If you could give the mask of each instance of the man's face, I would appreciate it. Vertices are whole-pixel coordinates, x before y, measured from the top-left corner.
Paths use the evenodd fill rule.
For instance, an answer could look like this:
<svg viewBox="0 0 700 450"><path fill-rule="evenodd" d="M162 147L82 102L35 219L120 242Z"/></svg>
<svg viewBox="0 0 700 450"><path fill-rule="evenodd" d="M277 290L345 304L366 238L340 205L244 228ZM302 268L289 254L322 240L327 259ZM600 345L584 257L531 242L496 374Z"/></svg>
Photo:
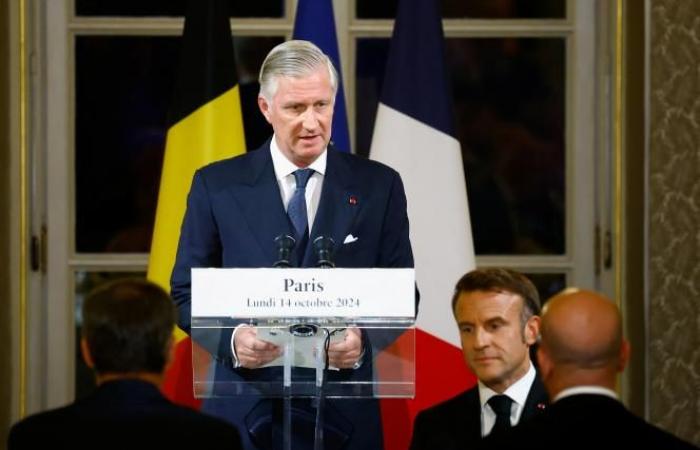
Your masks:
<svg viewBox="0 0 700 450"><path fill-rule="evenodd" d="M520 318L523 301L520 296L505 291L501 292L474 291L476 292L461 292L456 305L455 314L460 332L462 348L466 363L482 382L495 391L501 393L525 374L529 368L529 346L535 343L539 328L539 318L535 316L530 318L523 329Z"/></svg>
<svg viewBox="0 0 700 450"><path fill-rule="evenodd" d="M267 121L272 125L279 148L289 160L299 167L305 167L312 163L323 151L330 140L333 113L334 95L327 67L323 66L307 76L299 78L287 77L277 77L277 90L269 103L262 95L258 97L259 106Z"/></svg>

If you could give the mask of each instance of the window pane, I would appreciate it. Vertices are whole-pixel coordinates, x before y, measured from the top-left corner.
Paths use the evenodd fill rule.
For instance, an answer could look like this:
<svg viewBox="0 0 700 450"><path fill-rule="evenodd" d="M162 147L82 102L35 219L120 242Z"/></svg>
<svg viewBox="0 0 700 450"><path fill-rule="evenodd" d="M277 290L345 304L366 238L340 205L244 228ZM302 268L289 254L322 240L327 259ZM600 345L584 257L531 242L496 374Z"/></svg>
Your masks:
<svg viewBox="0 0 700 450"><path fill-rule="evenodd" d="M546 301L546 300L561 291L567 286L566 279L566 275L562 273L524 273L533 283L536 287L540 296L540 299L543 305Z"/></svg>
<svg viewBox="0 0 700 450"><path fill-rule="evenodd" d="M184 16L188 0L75 0L75 6L76 16L121 16L134 17L157 16ZM231 17L282 17L284 13L284 0L241 1L229 0Z"/></svg>
<svg viewBox="0 0 700 450"><path fill-rule="evenodd" d="M145 252L149 250L160 176L166 129L166 115L179 58L179 37L116 37L80 36L76 43L76 244L77 252Z"/></svg>
<svg viewBox="0 0 700 450"><path fill-rule="evenodd" d="M76 329L75 330L76 334L75 387L76 399L82 398L93 390L95 386L95 380L93 371L86 365L82 357L80 347L80 339L82 328L82 305L87 295L94 289L110 281L122 278L145 278L145 273L139 272L97 272L75 271L75 306L74 313Z"/></svg>
<svg viewBox="0 0 700 450"><path fill-rule="evenodd" d="M76 43L76 251L81 252L149 252L156 207L166 130L167 109L172 95L175 74L179 65L179 37L79 36ZM243 117L246 128L246 141L252 149L271 135L270 127L257 109L256 97L258 89L256 75L263 58L270 48L282 41L281 37L234 38L234 48L238 62Z"/></svg>
<svg viewBox="0 0 700 450"><path fill-rule="evenodd" d="M446 42L448 73L452 74L452 85L457 136L462 148L476 254L563 254L565 250L565 187L564 183L565 63L564 38L448 38ZM384 64L388 53L389 39L358 39L357 47L356 116L358 153L367 154L370 146L375 114L383 80Z"/></svg>
<svg viewBox="0 0 700 450"><path fill-rule="evenodd" d="M443 18L467 18L490 19L558 19L565 18L566 10L566 0L441 0L441 10ZM393 19L396 15L398 0L357 0L357 17L361 19Z"/></svg>

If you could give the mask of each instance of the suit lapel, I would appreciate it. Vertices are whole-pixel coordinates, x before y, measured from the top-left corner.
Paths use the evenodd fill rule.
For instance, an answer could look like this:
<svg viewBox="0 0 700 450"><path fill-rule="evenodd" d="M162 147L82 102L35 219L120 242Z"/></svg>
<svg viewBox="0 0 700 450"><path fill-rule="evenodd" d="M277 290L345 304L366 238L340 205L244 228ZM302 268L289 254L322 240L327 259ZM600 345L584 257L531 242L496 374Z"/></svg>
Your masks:
<svg viewBox="0 0 700 450"><path fill-rule="evenodd" d="M283 205L277 181L274 172L268 141L265 145L254 152L250 157L250 169L244 176L240 184L237 184L230 189L231 194L239 205L241 209L241 216L245 218L250 231L254 236L258 244L271 263L277 260L277 250L274 240L277 236L284 233L293 235L289 221Z"/></svg>
<svg viewBox="0 0 700 450"><path fill-rule="evenodd" d="M352 172L347 163L337 151L329 147L327 157L327 165L317 212L312 226L309 243L307 247L302 266L307 267L314 265L316 259L313 249L313 241L320 236L331 237L334 241L334 248L336 252L343 242L354 220L362 206L363 200L353 182Z"/></svg>
<svg viewBox="0 0 700 450"><path fill-rule="evenodd" d="M466 411L469 411L471 415L465 418L457 416L457 418L460 422L458 426L464 430L465 436L464 442L467 443L465 448L469 448L474 444L482 440L481 429L481 406L478 391L478 387L475 387L466 392Z"/></svg>
<svg viewBox="0 0 700 450"><path fill-rule="evenodd" d="M528 419L544 411L549 402L545 388L539 377L539 373L537 373L530 390L524 406L521 420L524 419Z"/></svg>

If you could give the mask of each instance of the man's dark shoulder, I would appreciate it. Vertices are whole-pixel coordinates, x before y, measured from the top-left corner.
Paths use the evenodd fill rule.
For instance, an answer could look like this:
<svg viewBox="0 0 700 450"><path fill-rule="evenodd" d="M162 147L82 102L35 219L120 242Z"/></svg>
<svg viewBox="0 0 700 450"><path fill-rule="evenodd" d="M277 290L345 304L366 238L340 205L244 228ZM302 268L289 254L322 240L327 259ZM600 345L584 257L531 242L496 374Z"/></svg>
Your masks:
<svg viewBox="0 0 700 450"><path fill-rule="evenodd" d="M398 172L394 169L380 162L365 157L343 152L332 150L328 150L335 152L336 156L346 164L351 171L361 174L365 173L371 176L394 177L398 176Z"/></svg>
<svg viewBox="0 0 700 450"><path fill-rule="evenodd" d="M417 420L427 420L427 421L448 419L452 418L460 420L464 418L464 414L469 412L472 407L478 404L478 389L474 387L444 401L430 407L418 413Z"/></svg>
<svg viewBox="0 0 700 450"><path fill-rule="evenodd" d="M8 449L19 449L30 448L35 444L43 442L51 442L53 437L61 433L72 434L74 429L73 425L79 423L81 416L73 405L69 405L64 407L54 409L34 414L23 419L12 426L9 431L8 444Z"/></svg>
<svg viewBox="0 0 700 450"><path fill-rule="evenodd" d="M229 180L234 177L240 176L244 178L249 178L250 172L258 161L264 156L261 152L270 150L259 149L255 151L246 153L229 158L210 163L198 170L199 174L209 180L214 179L224 179Z"/></svg>
<svg viewBox="0 0 700 450"><path fill-rule="evenodd" d="M19 422L11 428L8 441L8 450L19 450L41 448L47 446L69 446L76 449L91 448L98 442L103 442L102 448L117 448L122 449L134 442L178 448L191 448L200 443L220 443L222 448L240 449L240 436L236 428L223 420L183 407L167 402L142 403L137 410L130 411L118 407L114 411L107 405L95 410L94 405L80 406L73 405L32 415Z"/></svg>

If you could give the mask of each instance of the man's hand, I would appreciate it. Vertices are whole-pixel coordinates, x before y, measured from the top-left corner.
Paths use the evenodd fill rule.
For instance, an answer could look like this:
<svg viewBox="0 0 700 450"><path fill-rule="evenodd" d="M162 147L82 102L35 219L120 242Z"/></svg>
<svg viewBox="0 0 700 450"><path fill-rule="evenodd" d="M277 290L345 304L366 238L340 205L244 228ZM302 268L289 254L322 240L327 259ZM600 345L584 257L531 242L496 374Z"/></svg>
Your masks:
<svg viewBox="0 0 700 450"><path fill-rule="evenodd" d="M348 328L345 332L345 337L343 341L330 344L328 350L329 364L334 367L345 369L353 368L356 363L358 363L362 353L362 339L360 330L357 328Z"/></svg>
<svg viewBox="0 0 700 450"><path fill-rule="evenodd" d="M241 327L235 331L234 344L237 357L241 367L252 369L258 368L272 361L281 355L282 351L281 347L257 338L257 329L253 327Z"/></svg>

